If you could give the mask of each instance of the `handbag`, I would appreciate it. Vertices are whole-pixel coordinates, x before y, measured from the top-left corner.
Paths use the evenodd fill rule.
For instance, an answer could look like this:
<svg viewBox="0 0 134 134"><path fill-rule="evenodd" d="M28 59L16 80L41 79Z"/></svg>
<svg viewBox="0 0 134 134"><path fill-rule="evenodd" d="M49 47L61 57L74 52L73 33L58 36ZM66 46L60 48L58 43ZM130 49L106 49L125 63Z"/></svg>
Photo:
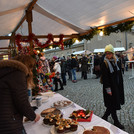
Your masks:
<svg viewBox="0 0 134 134"><path fill-rule="evenodd" d="M93 68L95 68L95 71L100 71L100 65L97 65Z"/></svg>

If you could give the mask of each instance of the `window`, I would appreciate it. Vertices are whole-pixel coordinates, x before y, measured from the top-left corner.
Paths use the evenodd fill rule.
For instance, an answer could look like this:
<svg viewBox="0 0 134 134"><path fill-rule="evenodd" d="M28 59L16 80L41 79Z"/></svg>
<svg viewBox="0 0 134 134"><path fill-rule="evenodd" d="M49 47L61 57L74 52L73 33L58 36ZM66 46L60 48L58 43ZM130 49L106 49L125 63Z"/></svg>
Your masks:
<svg viewBox="0 0 134 134"><path fill-rule="evenodd" d="M116 43L116 47L122 47L122 42L119 40L117 40Z"/></svg>

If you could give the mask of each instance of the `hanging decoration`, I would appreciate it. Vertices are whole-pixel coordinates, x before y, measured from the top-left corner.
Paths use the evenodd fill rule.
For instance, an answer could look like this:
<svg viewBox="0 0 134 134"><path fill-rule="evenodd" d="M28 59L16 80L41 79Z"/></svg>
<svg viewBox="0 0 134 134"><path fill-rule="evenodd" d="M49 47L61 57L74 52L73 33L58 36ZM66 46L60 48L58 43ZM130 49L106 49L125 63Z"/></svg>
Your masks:
<svg viewBox="0 0 134 134"><path fill-rule="evenodd" d="M55 42L52 34L48 34L47 39L47 41L46 42L42 44L36 37L35 39L35 33L34 35L33 33L29 35L28 38L29 39L24 39L20 38L23 37L19 34L18 33L15 37L15 41L18 47L18 50L21 51L23 47L22 48L21 42L26 43L33 41L33 44L36 44L38 47L43 48L47 48L51 45L53 44L55 46L60 46L63 51L64 49L64 45L63 41L64 35L62 34L59 35L59 41L56 42L56 40ZM27 50L30 51L30 50L31 49ZM35 47L34 45L33 48Z"/></svg>
<svg viewBox="0 0 134 134"><path fill-rule="evenodd" d="M134 22L134 21L127 21L129 22L125 22L117 25L107 27L103 29L94 28L90 28L93 30L91 32L87 34L82 36L78 35L78 40L81 41L84 39L89 40L91 40L94 36L95 35L99 34L101 30L103 31L103 35L108 36L112 33L115 33L127 31L131 31L132 26L133 28ZM70 46L74 43L73 39L69 39L71 40L66 40L64 43L65 46Z"/></svg>

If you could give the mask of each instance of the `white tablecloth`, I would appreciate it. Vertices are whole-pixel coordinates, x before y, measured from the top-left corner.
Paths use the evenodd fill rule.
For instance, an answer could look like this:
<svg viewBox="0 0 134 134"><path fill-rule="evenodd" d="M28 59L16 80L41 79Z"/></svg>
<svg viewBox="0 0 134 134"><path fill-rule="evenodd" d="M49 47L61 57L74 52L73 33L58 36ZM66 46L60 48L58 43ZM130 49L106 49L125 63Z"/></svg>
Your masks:
<svg viewBox="0 0 134 134"><path fill-rule="evenodd" d="M130 79L134 78L134 60L130 61L125 61L128 63L132 63L132 76L129 77L129 79Z"/></svg>
<svg viewBox="0 0 134 134"><path fill-rule="evenodd" d="M51 134L50 131L50 130L52 126L45 125L41 125L43 124L43 117L41 117L40 121L36 122L38 123L32 122L30 122L24 123L25 131L26 129L27 134ZM96 125L103 126L111 130L112 133L113 131L113 134L128 134L127 132L123 131L120 129L109 123L97 116L93 114L91 122L81 122L79 123L85 127L85 128L89 128L88 127ZM40 114L43 110L48 108L52 107L53 103L60 100L66 100L64 99L68 100L68 99L57 93L55 94L53 95L55 96L50 97L48 101L42 104L36 111L36 113ZM69 116L74 110L83 109L83 108L78 105L74 103L74 105L72 105L66 108L60 110L62 111L64 115L63 116L64 118L68 118ZM75 134L79 134L77 133L81 131L84 129L80 126L79 126L77 131L72 133Z"/></svg>

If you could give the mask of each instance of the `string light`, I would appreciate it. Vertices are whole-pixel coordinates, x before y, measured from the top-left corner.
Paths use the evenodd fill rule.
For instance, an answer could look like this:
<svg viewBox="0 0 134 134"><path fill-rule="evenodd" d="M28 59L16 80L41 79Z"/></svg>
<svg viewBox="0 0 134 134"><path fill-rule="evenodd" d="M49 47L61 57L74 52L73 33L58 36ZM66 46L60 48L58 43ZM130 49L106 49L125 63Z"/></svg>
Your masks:
<svg viewBox="0 0 134 134"><path fill-rule="evenodd" d="M51 46L48 48L52 49L54 47Z"/></svg>
<svg viewBox="0 0 134 134"><path fill-rule="evenodd" d="M101 30L99 34L101 36L103 36L103 31Z"/></svg>
<svg viewBox="0 0 134 134"><path fill-rule="evenodd" d="M78 41L76 38L75 43L79 43L79 39Z"/></svg>
<svg viewBox="0 0 134 134"><path fill-rule="evenodd" d="M38 51L37 49L37 53L40 53L39 49Z"/></svg>

